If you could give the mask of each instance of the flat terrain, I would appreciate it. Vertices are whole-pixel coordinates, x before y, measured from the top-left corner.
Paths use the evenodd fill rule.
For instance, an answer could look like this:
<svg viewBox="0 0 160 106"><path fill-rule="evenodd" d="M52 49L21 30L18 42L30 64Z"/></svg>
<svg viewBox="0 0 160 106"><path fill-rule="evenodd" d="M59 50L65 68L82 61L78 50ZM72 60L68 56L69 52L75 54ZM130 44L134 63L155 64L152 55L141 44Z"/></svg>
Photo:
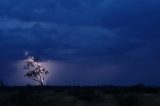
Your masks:
<svg viewBox="0 0 160 106"><path fill-rule="evenodd" d="M0 106L160 106L160 88L156 87L146 87L139 85L138 86L126 87L103 86L91 87L82 87L78 86L74 87L68 86L58 87L54 86L54 87L50 86L42 87L35 87L31 86L23 87L0 87Z"/></svg>

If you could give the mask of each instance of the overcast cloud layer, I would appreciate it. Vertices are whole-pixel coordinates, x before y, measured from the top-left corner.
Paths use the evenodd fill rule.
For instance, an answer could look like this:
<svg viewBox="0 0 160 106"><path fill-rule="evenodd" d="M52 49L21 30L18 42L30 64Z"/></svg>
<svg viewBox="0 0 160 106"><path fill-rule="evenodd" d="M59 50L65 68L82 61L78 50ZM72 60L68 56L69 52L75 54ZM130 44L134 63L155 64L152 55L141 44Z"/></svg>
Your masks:
<svg viewBox="0 0 160 106"><path fill-rule="evenodd" d="M21 84L24 82L17 82L20 80L13 80L16 76L17 71L12 68L13 63L14 63L25 58L24 55L25 51L29 51L30 54L36 56L54 61L57 67L54 75L50 77L49 84L56 84L60 85L65 84L72 84L76 85L81 84L85 85L90 84L94 85L101 84L119 84L123 85L130 84L136 84L140 83L152 85L160 83L159 74L160 66L159 68L160 60L160 29L159 31L160 23L160 0L80 0L8 0L0 0L0 64L2 67L0 74L3 75L1 79L11 84Z"/></svg>

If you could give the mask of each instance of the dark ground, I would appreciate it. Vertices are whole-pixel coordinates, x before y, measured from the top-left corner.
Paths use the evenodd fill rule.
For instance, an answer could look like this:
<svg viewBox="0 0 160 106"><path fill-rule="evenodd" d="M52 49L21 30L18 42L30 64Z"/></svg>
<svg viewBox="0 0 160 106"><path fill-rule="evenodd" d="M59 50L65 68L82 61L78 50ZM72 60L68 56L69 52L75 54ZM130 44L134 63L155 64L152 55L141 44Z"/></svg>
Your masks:
<svg viewBox="0 0 160 106"><path fill-rule="evenodd" d="M128 87L100 86L93 87L67 86L69 87L65 86L58 87L54 86L36 87L31 86L21 87L0 87L0 106L160 106L160 88L158 87L145 87L142 85L138 85L136 86Z"/></svg>

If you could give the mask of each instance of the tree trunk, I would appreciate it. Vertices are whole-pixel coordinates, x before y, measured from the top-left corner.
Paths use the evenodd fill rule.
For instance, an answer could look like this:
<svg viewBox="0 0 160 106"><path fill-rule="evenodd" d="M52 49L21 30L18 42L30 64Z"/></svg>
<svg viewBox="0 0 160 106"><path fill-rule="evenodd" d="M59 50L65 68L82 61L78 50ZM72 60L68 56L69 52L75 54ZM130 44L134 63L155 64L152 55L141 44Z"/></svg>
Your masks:
<svg viewBox="0 0 160 106"><path fill-rule="evenodd" d="M40 83L40 86L44 86L44 84L41 80L39 83Z"/></svg>

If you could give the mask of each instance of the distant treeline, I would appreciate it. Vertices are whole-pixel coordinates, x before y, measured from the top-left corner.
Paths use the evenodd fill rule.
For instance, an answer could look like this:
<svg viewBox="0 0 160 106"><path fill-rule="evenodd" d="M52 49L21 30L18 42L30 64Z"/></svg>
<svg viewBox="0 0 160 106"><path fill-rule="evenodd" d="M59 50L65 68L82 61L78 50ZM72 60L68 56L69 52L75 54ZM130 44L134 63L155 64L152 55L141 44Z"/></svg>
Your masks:
<svg viewBox="0 0 160 106"><path fill-rule="evenodd" d="M115 86L111 85L95 86L48 86L50 85L46 86L33 86L29 85L25 86L0 86L0 90L45 90L43 91L48 90L53 90L57 91L70 90L72 91L77 90L94 90L103 91L105 93L126 93L131 92L135 93L133 92L138 93L160 93L160 87L156 86L147 86L140 84L139 85L129 86Z"/></svg>

